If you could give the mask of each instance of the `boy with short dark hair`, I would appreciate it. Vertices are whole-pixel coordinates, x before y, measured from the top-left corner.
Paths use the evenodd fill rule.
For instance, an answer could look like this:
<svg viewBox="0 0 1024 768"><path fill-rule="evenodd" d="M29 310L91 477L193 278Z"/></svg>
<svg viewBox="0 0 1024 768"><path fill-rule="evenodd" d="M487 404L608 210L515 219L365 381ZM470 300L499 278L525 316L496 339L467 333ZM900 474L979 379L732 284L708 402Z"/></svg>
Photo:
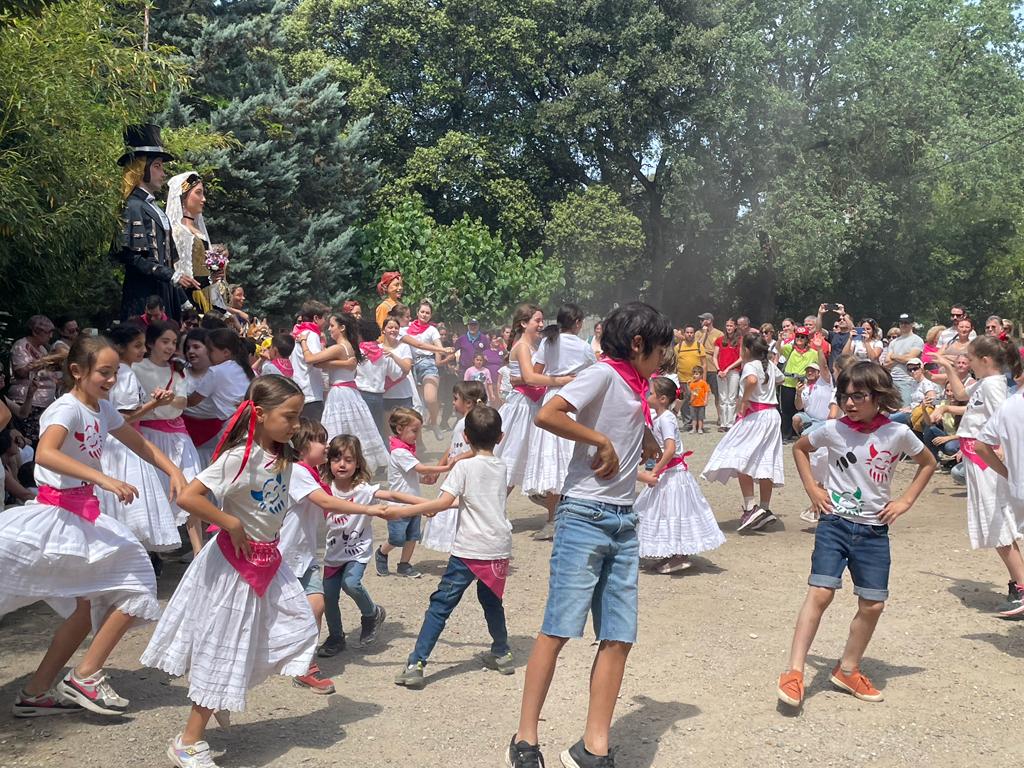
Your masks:
<svg viewBox="0 0 1024 768"><path fill-rule="evenodd" d="M690 386L690 404L692 420L692 426L690 432L694 434L705 434L704 426L706 411L707 400L711 393L711 389L704 377L704 370L702 366L695 366L692 371L692 378Z"/></svg>

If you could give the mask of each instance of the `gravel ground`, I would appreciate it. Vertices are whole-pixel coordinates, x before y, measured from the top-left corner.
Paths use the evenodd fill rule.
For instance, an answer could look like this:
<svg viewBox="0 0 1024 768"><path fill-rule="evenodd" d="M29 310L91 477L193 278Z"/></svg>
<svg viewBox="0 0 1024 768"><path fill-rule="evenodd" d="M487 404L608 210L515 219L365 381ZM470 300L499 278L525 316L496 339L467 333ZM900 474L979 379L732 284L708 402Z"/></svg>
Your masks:
<svg viewBox="0 0 1024 768"><path fill-rule="evenodd" d="M786 485L772 506L783 519L771 532L737 536L738 488L702 483L729 541L681 575L641 575L640 639L630 658L612 733L618 768L674 767L694 763L718 766L1014 765L1024 645L1020 627L991 616L1002 598L1006 575L994 552L971 552L965 535L965 491L938 474L917 505L893 530L892 598L862 668L886 694L885 703L863 703L832 689L827 676L841 649L856 602L848 583L826 615L809 659L807 701L801 716L786 716L775 708L775 682L786 661L793 622L803 597L814 536L797 517L806 502L789 457ZM414 559L425 575L419 580L366 576L370 594L389 611L381 642L371 649L351 648L321 666L336 681L338 693L322 698L277 677L251 692L249 708L227 732L212 728L208 737L219 764L227 768L250 766L501 766L503 750L517 722L523 667L543 613L550 546L528 538L542 522L542 511L515 493L509 510L514 522L514 562L506 596L506 612L518 671L507 677L481 669L472 657L489 646L483 616L471 593L453 616L427 668L428 686L419 692L396 687L391 680L410 651L429 596L444 568L444 559L424 549ZM187 711L186 682L138 665L149 631L129 634L106 666L118 691L133 702L129 717L109 719L87 714L19 721L0 713L0 766L166 766L165 742L182 728ZM557 754L580 736L587 703L586 681L594 649L586 638L566 645L544 712L541 734L549 765L559 765ZM10 701L41 655L57 622L53 613L40 603L0 621L0 699ZM697 472L719 436L712 433L687 440ZM168 563L161 581L161 598L168 597L184 566ZM341 607L348 631L358 631L358 613L343 594ZM897 473L896 487L907 484L914 467L904 463Z"/></svg>

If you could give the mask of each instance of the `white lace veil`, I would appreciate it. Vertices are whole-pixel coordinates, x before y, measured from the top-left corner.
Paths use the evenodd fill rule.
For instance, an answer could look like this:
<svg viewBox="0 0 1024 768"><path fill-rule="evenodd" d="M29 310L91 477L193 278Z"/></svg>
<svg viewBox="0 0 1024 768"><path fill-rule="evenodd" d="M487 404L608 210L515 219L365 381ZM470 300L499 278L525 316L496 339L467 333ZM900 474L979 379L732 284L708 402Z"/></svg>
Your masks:
<svg viewBox="0 0 1024 768"><path fill-rule="evenodd" d="M194 235L182 222L184 213L181 201L183 184L187 178L195 174L195 171L187 171L176 175L170 179L165 212L170 222L172 235L179 257L174 267L174 275L172 279L176 282L183 274L193 278L192 255L192 247ZM203 216L199 214L192 222L209 246L210 240Z"/></svg>

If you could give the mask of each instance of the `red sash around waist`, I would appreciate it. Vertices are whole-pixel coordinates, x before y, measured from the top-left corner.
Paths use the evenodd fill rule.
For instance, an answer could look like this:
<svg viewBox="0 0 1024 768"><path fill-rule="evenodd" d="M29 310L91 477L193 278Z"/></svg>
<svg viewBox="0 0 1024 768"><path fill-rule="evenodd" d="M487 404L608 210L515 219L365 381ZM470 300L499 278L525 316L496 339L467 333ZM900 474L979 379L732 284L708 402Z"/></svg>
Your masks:
<svg viewBox="0 0 1024 768"><path fill-rule="evenodd" d="M198 418L183 413L182 417L186 430L192 439L195 446L201 446L213 439L219 433L225 422L216 418Z"/></svg>
<svg viewBox="0 0 1024 768"><path fill-rule="evenodd" d="M959 438L959 443L960 449L964 456L981 469L983 470L987 469L989 465L977 454L975 444L977 440L970 438Z"/></svg>
<svg viewBox="0 0 1024 768"><path fill-rule="evenodd" d="M540 402L543 398L547 388L540 386L533 386L522 384L514 386L514 390L524 395L534 402Z"/></svg>
<svg viewBox="0 0 1024 768"><path fill-rule="evenodd" d="M282 560L277 540L271 542L249 541L250 553L247 559L236 554L230 536L222 531L217 534L216 538L220 551L245 582L251 586L259 597L263 597L281 564Z"/></svg>
<svg viewBox="0 0 1024 768"><path fill-rule="evenodd" d="M766 410L773 410L777 407L775 404L755 402L750 402L744 412L737 414L737 421L753 413Z"/></svg>
<svg viewBox="0 0 1024 768"><path fill-rule="evenodd" d="M176 434L188 433L183 416L179 416L172 419L154 419L142 420L139 422L140 426L162 432Z"/></svg>
<svg viewBox="0 0 1024 768"><path fill-rule="evenodd" d="M38 489L37 501L42 504L60 507L93 524L100 514L100 507L92 485L85 485L70 489L58 489L42 484Z"/></svg>
<svg viewBox="0 0 1024 768"><path fill-rule="evenodd" d="M688 470L688 465L686 459L694 453L691 451L687 451L683 455L675 457L668 462L659 474L660 474L676 466L681 466L686 470Z"/></svg>
<svg viewBox="0 0 1024 768"><path fill-rule="evenodd" d="M502 599L508 573L509 559L489 560L480 560L463 558L459 557L469 570L500 599Z"/></svg>
<svg viewBox="0 0 1024 768"><path fill-rule="evenodd" d="M331 385L333 387L340 387L356 389L357 386L354 380L349 380L351 381L336 382Z"/></svg>

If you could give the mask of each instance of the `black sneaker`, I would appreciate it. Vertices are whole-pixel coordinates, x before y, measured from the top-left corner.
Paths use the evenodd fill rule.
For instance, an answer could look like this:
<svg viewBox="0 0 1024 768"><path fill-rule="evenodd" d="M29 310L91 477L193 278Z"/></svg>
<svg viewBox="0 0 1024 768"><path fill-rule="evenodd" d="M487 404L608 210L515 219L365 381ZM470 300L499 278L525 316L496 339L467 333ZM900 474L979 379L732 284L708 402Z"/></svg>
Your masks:
<svg viewBox="0 0 1024 768"><path fill-rule="evenodd" d="M344 635L337 637L329 636L327 640L321 645L317 652L317 657L326 658L332 657L345 650L347 645Z"/></svg>
<svg viewBox="0 0 1024 768"><path fill-rule="evenodd" d="M365 647L373 644L376 640L380 629L386 617L386 610L382 607L376 605L374 615L367 617L361 617L362 624L359 645Z"/></svg>
<svg viewBox="0 0 1024 768"><path fill-rule="evenodd" d="M1002 618L1018 620L1024 619L1024 592L1014 581L1008 582L1008 595L1007 602L998 607L996 613Z"/></svg>
<svg viewBox="0 0 1024 768"><path fill-rule="evenodd" d="M409 563L400 562L396 570L397 575L403 577L416 579L421 578L422 574L414 567Z"/></svg>
<svg viewBox="0 0 1024 768"><path fill-rule="evenodd" d="M593 755L586 750L582 739L571 747L561 753L560 758L564 768L614 768L614 758L611 750L608 755L601 756Z"/></svg>
<svg viewBox="0 0 1024 768"><path fill-rule="evenodd" d="M513 735L506 754L506 765L510 768L545 768L545 761L538 745L531 745L524 741L516 742Z"/></svg>
<svg viewBox="0 0 1024 768"><path fill-rule="evenodd" d="M758 507L763 514L760 518L755 520L749 527L753 530L759 530L779 520L768 508Z"/></svg>
<svg viewBox="0 0 1024 768"><path fill-rule="evenodd" d="M374 560L377 576L385 576L389 575L388 558L386 554L382 553L379 546L374 553Z"/></svg>
<svg viewBox="0 0 1024 768"><path fill-rule="evenodd" d="M753 530L760 526L758 524L763 524L764 518L772 513L758 505L755 505L751 510L742 512L739 526L737 528L738 532L749 530Z"/></svg>

